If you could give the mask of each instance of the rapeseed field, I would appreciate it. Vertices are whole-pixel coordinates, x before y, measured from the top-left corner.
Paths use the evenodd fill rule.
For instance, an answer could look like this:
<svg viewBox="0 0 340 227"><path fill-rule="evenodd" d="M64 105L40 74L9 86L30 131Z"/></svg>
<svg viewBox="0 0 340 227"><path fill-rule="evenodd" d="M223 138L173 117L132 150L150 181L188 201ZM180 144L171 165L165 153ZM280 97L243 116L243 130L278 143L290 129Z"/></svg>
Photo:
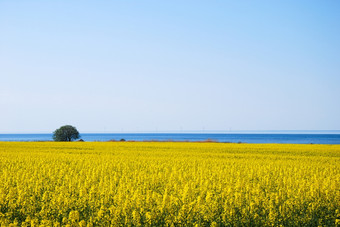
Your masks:
<svg viewBox="0 0 340 227"><path fill-rule="evenodd" d="M43 142L0 142L0 226L333 226L340 222L337 218L340 214L340 145L295 145L261 144L199 143L169 142L87 142L83 143Z"/></svg>

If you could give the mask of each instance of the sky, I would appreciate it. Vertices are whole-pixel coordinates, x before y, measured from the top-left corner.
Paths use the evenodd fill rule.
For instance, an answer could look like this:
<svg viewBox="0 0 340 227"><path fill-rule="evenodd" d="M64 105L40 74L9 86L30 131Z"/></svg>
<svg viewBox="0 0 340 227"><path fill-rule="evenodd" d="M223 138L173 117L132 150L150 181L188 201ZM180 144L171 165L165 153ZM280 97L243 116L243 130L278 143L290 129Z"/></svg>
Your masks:
<svg viewBox="0 0 340 227"><path fill-rule="evenodd" d="M340 130L340 1L335 0L227 1L75 1L0 0L0 133L28 133L51 132L65 124L74 125L81 132L124 132L210 130Z"/></svg>

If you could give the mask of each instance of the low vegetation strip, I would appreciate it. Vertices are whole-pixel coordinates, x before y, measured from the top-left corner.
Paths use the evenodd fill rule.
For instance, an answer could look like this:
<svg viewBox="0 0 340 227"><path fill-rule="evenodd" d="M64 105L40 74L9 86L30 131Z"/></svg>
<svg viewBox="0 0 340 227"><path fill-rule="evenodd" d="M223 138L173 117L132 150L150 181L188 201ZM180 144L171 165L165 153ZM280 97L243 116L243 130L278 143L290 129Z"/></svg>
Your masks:
<svg viewBox="0 0 340 227"><path fill-rule="evenodd" d="M340 213L340 145L303 145L208 143L138 142L93 142L81 143L47 142L0 142L0 220L1 226L130 226L280 226L334 226Z"/></svg>

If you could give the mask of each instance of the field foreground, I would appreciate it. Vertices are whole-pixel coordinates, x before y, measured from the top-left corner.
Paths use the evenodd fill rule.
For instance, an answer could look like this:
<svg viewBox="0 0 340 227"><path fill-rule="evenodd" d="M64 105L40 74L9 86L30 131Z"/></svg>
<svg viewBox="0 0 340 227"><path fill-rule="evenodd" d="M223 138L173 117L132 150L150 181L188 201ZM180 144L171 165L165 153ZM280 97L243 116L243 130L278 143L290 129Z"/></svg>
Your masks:
<svg viewBox="0 0 340 227"><path fill-rule="evenodd" d="M340 213L340 145L292 145L258 144L192 143L150 142L88 142L84 143L40 142L0 142L0 220L1 226L95 226L184 226L273 226L300 226L304 225L317 226L334 226Z"/></svg>

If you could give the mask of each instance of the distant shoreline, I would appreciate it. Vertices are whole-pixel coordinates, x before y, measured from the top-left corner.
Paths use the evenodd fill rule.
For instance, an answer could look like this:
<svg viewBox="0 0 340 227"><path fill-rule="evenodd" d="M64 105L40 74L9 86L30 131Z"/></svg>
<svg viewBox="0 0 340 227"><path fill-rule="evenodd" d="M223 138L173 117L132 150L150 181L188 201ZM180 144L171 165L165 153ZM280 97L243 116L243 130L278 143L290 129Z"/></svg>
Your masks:
<svg viewBox="0 0 340 227"><path fill-rule="evenodd" d="M330 144L310 143L257 143L237 142L231 142L211 141L155 141L151 140L139 141L134 140L122 141L116 140L118 141L59 141L47 140L45 141L0 141L0 143L192 143L203 144L210 143L225 144L229 144L250 145L267 145L271 144L280 145L287 145L285 146L292 145L302 145L300 146L309 145L313 145L332 146L340 146L340 142L339 144Z"/></svg>
<svg viewBox="0 0 340 227"><path fill-rule="evenodd" d="M80 134L340 134L340 130L237 130L233 131L233 130L229 131L209 130L195 130L191 131L125 131L117 132L119 131L109 132L83 132ZM51 135L53 132L0 132L0 135Z"/></svg>
<svg viewBox="0 0 340 227"><path fill-rule="evenodd" d="M99 142L118 141L122 140L124 141L157 142L207 142L230 143L269 144L267 143L276 144L340 144L340 133L325 133L321 134L313 133L257 133L81 133L79 138L87 142ZM46 133L44 134L0 134L0 141L31 142L52 142L52 133Z"/></svg>

